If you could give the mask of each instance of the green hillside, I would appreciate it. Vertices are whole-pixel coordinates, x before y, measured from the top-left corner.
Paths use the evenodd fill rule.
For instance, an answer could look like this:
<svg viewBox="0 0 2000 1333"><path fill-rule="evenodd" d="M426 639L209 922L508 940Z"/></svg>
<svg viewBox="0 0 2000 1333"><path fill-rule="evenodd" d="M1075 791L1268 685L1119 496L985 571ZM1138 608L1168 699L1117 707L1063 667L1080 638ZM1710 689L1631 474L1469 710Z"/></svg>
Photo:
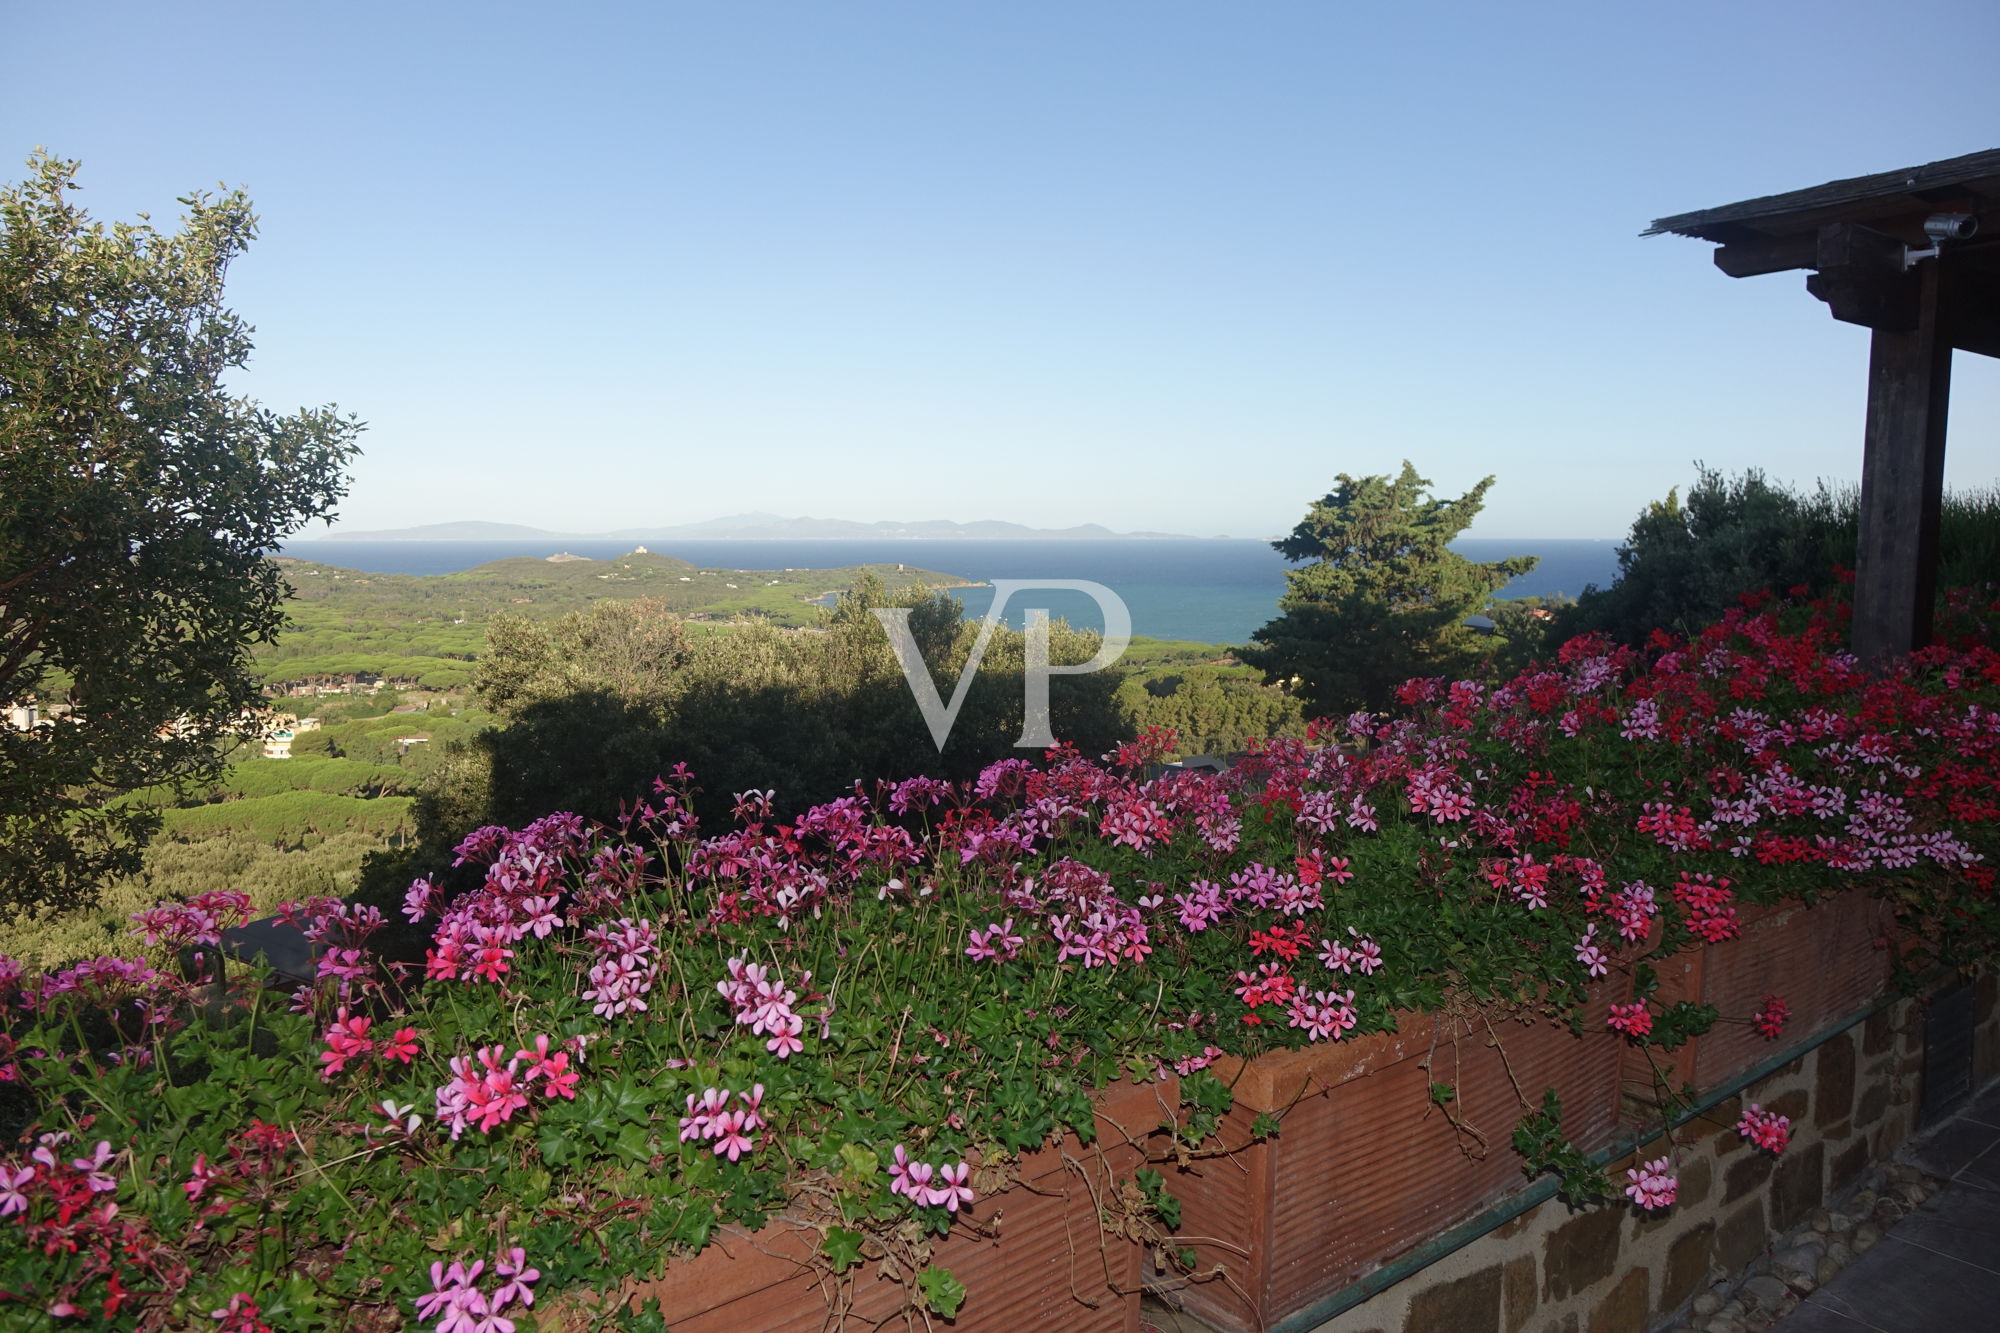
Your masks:
<svg viewBox="0 0 2000 1333"><path fill-rule="evenodd" d="M677 558L636 552L613 560L513 558L442 575L378 574L280 557L276 562L296 593L290 605L293 627L257 655L263 678L273 686L371 676L446 692L470 684L470 663L479 653L488 620L501 612L539 619L575 612L607 600L651 599L689 620L719 622L757 618L784 627L813 625L821 597L850 588L865 568L892 590L919 584L940 588L968 586L959 576L897 564L811 570L704 569Z"/></svg>

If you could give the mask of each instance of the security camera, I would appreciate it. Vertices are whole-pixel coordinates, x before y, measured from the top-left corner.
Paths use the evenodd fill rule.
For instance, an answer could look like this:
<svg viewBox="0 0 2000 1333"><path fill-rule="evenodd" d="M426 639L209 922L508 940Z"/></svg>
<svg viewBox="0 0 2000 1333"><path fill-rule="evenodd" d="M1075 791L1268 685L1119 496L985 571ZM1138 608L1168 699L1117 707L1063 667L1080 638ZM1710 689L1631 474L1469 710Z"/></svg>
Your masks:
<svg viewBox="0 0 2000 1333"><path fill-rule="evenodd" d="M1974 215L1966 213L1937 213L1925 218L1923 229L1930 243L1929 248L1920 250L1905 245L1903 266L1906 271L1923 259L1936 259L1944 242L1965 240L1974 236L1978 229L1978 220Z"/></svg>
<svg viewBox="0 0 2000 1333"><path fill-rule="evenodd" d="M1965 240L1974 236L1978 230L1978 220L1974 215L1965 213L1938 213L1928 217L1923 224L1924 233L1935 244L1939 242Z"/></svg>

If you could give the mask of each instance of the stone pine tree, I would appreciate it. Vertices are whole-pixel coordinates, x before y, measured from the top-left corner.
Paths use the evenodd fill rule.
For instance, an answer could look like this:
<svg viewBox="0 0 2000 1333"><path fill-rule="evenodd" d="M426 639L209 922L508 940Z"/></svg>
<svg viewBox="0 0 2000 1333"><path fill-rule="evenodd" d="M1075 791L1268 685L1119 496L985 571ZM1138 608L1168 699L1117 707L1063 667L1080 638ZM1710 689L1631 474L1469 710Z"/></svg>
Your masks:
<svg viewBox="0 0 2000 1333"><path fill-rule="evenodd" d="M1464 621L1485 609L1493 593L1537 564L1535 556L1485 563L1472 562L1447 547L1479 513L1492 476L1458 499L1433 498L1427 481L1406 460L1399 477L1338 475L1336 488L1313 505L1291 534L1272 545L1301 568L1289 570L1279 616L1257 631L1239 658L1295 692L1311 717L1330 716L1387 705L1400 683L1414 676L1462 673L1478 666L1484 638Z"/></svg>
<svg viewBox="0 0 2000 1333"><path fill-rule="evenodd" d="M55 908L85 900L106 876L130 870L158 818L147 805L119 799L141 788L177 788L211 775L263 694L249 671L251 649L279 631L287 589L265 552L338 502L360 424L328 407L279 416L223 389L223 377L247 361L250 329L221 303L227 266L255 235L255 220L242 194L188 196L182 229L164 233L145 221L104 226L72 202L77 164L36 155L24 183L0 190L0 709L0 908Z"/></svg>

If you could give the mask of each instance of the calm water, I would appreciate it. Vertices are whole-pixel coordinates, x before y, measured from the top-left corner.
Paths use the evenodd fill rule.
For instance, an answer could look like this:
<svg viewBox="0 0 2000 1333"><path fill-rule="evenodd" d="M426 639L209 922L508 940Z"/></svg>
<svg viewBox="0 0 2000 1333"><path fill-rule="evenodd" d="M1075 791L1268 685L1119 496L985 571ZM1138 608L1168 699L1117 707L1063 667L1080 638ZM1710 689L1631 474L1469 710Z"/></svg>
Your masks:
<svg viewBox="0 0 2000 1333"><path fill-rule="evenodd" d="M898 540L797 541L709 539L645 543L651 552L681 558L705 568L742 569L828 568L870 563L903 563L982 582L1000 578L1086 579L1109 586L1127 602L1138 636L1239 644L1274 615L1287 564L1266 542L1249 540L1052 541ZM599 560L625 554L636 544L628 540L553 539L544 541L296 541L283 548L286 555L377 573L438 574L520 556L544 557L559 550ZM1541 556L1541 566L1505 589L1506 596L1577 594L1589 583L1609 584L1616 574L1615 540L1512 540L1473 538L1454 543L1454 548L1475 561L1527 554ZM1023 608L1041 606L1081 627L1101 628L1102 620L1089 596L1065 592L1017 593L1006 617L1018 629ZM969 616L982 616L991 600L990 589L957 589Z"/></svg>

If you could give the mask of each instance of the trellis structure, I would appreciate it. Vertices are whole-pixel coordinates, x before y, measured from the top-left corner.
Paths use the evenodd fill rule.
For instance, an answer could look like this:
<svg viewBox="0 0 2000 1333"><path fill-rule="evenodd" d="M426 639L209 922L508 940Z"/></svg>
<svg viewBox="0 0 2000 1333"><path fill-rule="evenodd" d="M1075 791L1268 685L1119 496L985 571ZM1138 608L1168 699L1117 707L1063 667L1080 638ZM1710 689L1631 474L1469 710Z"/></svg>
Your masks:
<svg viewBox="0 0 2000 1333"><path fill-rule="evenodd" d="M1671 233L1715 242L1714 263L1736 278L1807 269L1806 287L1837 318L1872 330L1855 591L1854 650L1865 661L1877 661L1928 643L1934 592L1952 351L2000 357L2000 148L1907 169L1860 177L1656 220L1644 235Z"/></svg>

